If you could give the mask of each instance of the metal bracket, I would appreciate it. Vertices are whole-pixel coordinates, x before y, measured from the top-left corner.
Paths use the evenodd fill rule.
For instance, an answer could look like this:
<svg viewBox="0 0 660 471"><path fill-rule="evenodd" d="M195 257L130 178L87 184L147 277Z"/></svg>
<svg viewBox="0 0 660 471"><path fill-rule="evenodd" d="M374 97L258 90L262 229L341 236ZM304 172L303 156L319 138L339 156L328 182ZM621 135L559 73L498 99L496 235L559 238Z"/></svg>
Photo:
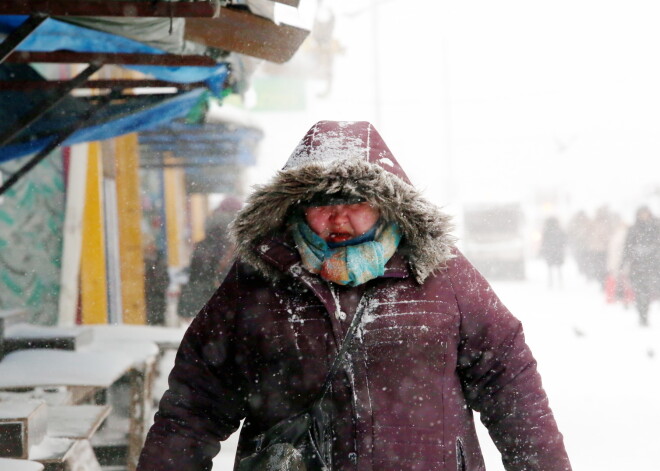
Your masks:
<svg viewBox="0 0 660 471"><path fill-rule="evenodd" d="M119 98L122 94L120 90L115 90L102 97L99 100L92 108L81 114L79 119L64 131L59 134L55 139L38 153L32 157L29 161L7 179L0 187L0 196L12 187L26 174L37 165L59 146L69 137L79 129L99 111L108 105L114 99Z"/></svg>
<svg viewBox="0 0 660 471"><path fill-rule="evenodd" d="M8 143L21 132L58 104L74 89L85 83L89 77L100 69L103 65L95 64L90 64L88 67L75 77L68 81L62 83L58 94L46 100L19 120L13 128L0 137L0 148Z"/></svg>
<svg viewBox="0 0 660 471"><path fill-rule="evenodd" d="M23 23L16 29L10 33L0 45L0 64L26 39L49 17L40 13L36 14L33 14Z"/></svg>

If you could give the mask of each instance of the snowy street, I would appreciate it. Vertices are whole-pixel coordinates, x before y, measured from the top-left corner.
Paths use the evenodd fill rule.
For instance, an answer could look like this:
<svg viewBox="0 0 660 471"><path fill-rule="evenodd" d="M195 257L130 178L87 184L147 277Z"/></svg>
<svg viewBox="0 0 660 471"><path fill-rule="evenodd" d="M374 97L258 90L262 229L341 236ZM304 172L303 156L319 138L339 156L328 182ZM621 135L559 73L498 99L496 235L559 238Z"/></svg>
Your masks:
<svg viewBox="0 0 660 471"><path fill-rule="evenodd" d="M492 282L493 288L508 308L523 322L528 343L536 356L550 403L564 437L574 470L586 471L657 470L660 459L660 403L657 398L660 387L660 302L652 304L649 328L640 328L634 307L625 308L620 304L607 304L598 286L580 277L570 258L564 268L564 282L562 287L548 288L544 263L537 260L529 262L525 282ZM488 471L503 471L499 454L490 441L485 430L478 424ZM232 470L236 435L222 446L224 448L215 460L214 470Z"/></svg>
<svg viewBox="0 0 660 471"><path fill-rule="evenodd" d="M660 459L660 404L657 397L660 386L660 303L652 304L649 328L639 327L634 305L626 309L620 304L607 304L598 286L579 277L570 258L564 268L564 284L562 288L548 289L545 265L537 261L528 264L528 281L521 283L494 282L493 287L507 307L523 322L528 343L536 356L547 393L565 442L574 470L589 471L617 471L627 469L642 471L657 470ZM485 436L482 443L489 471L503 470L498 453Z"/></svg>

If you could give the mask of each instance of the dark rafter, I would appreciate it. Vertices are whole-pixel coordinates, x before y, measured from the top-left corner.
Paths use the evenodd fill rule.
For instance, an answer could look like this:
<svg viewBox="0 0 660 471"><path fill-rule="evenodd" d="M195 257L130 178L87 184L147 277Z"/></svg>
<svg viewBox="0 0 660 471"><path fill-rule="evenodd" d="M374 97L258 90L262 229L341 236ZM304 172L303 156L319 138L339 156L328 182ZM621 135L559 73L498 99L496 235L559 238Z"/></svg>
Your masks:
<svg viewBox="0 0 660 471"><path fill-rule="evenodd" d="M101 0L1 0L0 5L0 14L32 14L37 12L52 16L102 16L125 17L169 17L206 18L217 17L220 13L219 3L205 0L188 2L152 1L123 1ZM274 2L296 7L300 5L300 0L273 0Z"/></svg>
<svg viewBox="0 0 660 471"><path fill-rule="evenodd" d="M73 0L1 0L0 5L0 14L30 14L37 12L52 16L97 16L130 17L213 17L218 15L219 8L217 4L206 1L184 2L151 1Z"/></svg>
<svg viewBox="0 0 660 471"><path fill-rule="evenodd" d="M46 16L39 14L33 14L15 30L10 33L0 44L0 63L4 62L7 57L26 39L48 18Z"/></svg>
<svg viewBox="0 0 660 471"><path fill-rule="evenodd" d="M186 38L225 51L231 51L278 63L287 62L298 49L309 34L308 30L285 24L277 24L270 20L251 13L248 9L230 6L219 8L216 2L198 1L189 2L86 0L0 0L0 14L40 14L48 17L87 16L146 17L186 17ZM189 57L171 55L172 61L167 63L157 62L150 64L157 65L207 65L194 62L196 60ZM118 56L103 61L107 63L128 64ZM42 58L38 62L68 62L73 63L77 60L61 59L46 60ZM299 2L295 0L282 0L278 3L297 6ZM12 61L28 62L28 57L21 59L16 57L16 52L10 56ZM57 52L40 54L51 54L56 56ZM182 57L177 63L175 57Z"/></svg>
<svg viewBox="0 0 660 471"><path fill-rule="evenodd" d="M130 65L186 66L202 66L213 67L219 65L212 57L197 55L155 54L131 53L115 53L81 52L62 51L44 52L15 51L7 57L6 62L19 63L83 63L98 62L107 64Z"/></svg>

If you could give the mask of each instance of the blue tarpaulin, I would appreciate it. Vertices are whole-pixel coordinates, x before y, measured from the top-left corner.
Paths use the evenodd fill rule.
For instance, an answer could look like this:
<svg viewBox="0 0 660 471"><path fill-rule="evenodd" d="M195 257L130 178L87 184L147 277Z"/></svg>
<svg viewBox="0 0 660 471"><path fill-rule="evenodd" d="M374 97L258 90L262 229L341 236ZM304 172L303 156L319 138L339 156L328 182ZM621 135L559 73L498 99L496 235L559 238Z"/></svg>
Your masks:
<svg viewBox="0 0 660 471"><path fill-rule="evenodd" d="M50 18L45 21L24 41L19 45L18 50L27 51L52 52L59 50L66 50L78 52L163 54L167 52L134 40L120 36L79 26ZM160 66L124 66L152 76L158 79L180 83L205 81L213 93L221 94L228 72L227 64L221 64L211 67L184 66L180 67ZM0 34L9 34L21 25L29 17L21 15L0 15Z"/></svg>

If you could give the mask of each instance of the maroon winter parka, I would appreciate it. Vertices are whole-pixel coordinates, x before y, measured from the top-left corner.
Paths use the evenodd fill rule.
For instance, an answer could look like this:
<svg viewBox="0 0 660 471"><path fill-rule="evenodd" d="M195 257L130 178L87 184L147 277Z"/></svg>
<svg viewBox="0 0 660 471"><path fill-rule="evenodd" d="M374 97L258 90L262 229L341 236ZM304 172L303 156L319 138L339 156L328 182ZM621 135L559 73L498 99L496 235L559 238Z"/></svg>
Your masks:
<svg viewBox="0 0 660 471"><path fill-rule="evenodd" d="M499 300L489 285L454 246L448 218L421 196L413 187L371 124L322 122L312 128L274 181L255 192L233 226L239 247L239 259L221 286L192 323L184 338L139 463L138 471L210 470L220 443L242 425L238 456L251 454L250 439L279 421L305 408L319 391L361 297L366 295L368 304L345 367L333 380L332 389L334 440L332 469L368 471L420 470L473 471L485 469L473 422L473 409L479 412L501 454L507 470L565 471L571 468L531 353L524 340L521 324ZM327 282L305 270L285 223L296 205L317 193L350 192L377 205L383 217L400 225L404 237L398 251L387 264L384 275L357 287L344 287Z"/></svg>

